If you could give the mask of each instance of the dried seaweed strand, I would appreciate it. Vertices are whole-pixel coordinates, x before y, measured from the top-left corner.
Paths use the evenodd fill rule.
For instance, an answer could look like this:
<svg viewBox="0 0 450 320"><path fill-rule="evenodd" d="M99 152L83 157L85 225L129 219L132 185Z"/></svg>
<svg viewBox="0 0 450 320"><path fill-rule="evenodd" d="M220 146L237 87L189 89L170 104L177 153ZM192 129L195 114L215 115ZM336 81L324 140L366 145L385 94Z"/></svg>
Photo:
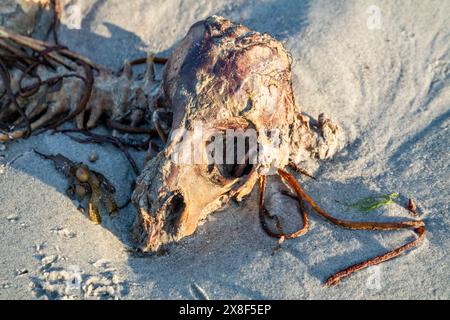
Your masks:
<svg viewBox="0 0 450 320"><path fill-rule="evenodd" d="M113 129L119 130L119 131L137 134L148 134L153 137L159 136L156 130L148 129L149 128L137 127L129 126L107 118L106 122L107 126L108 126Z"/></svg>
<svg viewBox="0 0 450 320"><path fill-rule="evenodd" d="M40 87L44 84L48 84L53 81L57 82L66 77L79 77L85 84L85 89L78 105L74 112L71 113L54 123L47 124L44 129L52 128L54 129L63 123L72 119L85 110L89 101L92 91L94 79L92 68L89 64L85 63L83 59L79 59L76 54L74 59L77 64L81 65L84 70L84 76L72 74L55 77L44 82L36 74L32 74L36 67L37 67L45 62L39 59L40 58L45 59L45 57L50 56L54 53L61 52L65 53L69 52L65 47L58 45L50 46L47 44L42 47L35 45L34 39L22 38L17 36L19 44L27 46L29 41L31 43L28 47L35 51L37 55L34 59L35 59L25 70L22 74L19 80L19 91L18 95L22 97L29 97L38 92ZM32 131L31 121L18 105L16 99L11 99L12 90L9 90L10 99L20 114L21 118L26 121L27 129L23 136L29 136ZM37 82L31 85L25 91L22 84L25 76L30 76L36 78ZM3 75L2 73L3 82L11 82L6 79L10 79L9 73L3 61L2 62ZM7 36L11 35L0 27L0 37L4 36L5 31ZM63 65L73 70L73 68L67 65L65 62L61 61ZM13 42L16 36L12 33ZM11 87L5 83L6 88Z"/></svg>
<svg viewBox="0 0 450 320"><path fill-rule="evenodd" d="M31 64L24 70L19 79L19 94L23 97L28 97L38 92L42 84L41 78L36 74L31 74L36 68L45 63L38 58L45 58L50 52L57 51L65 47L59 46L53 46L46 49L37 53L36 61ZM22 83L26 76L30 76L37 79L38 83L34 85L31 85L30 92L24 94L22 87Z"/></svg>
<svg viewBox="0 0 450 320"><path fill-rule="evenodd" d="M61 15L61 4L60 0L51 0L50 2L50 6L53 11L53 14L52 21L46 33L46 34L45 38L48 39L51 33L53 36L54 41L57 45L58 43L58 37L57 32L56 30L59 24Z"/></svg>
<svg viewBox="0 0 450 320"><path fill-rule="evenodd" d="M419 236L414 240L409 242L402 246L378 256L364 261L357 264L351 266L343 270L336 273L332 276L327 279L325 283L326 286L330 286L338 284L342 278L347 277L356 272L362 269L379 264L386 261L390 260L400 255L406 251L412 248L419 246L423 241L425 237L425 228L424 226L414 229L415 233Z"/></svg>
<svg viewBox="0 0 450 320"><path fill-rule="evenodd" d="M262 228L270 237L290 239L296 238L304 234L308 231L309 227L308 216L301 202L301 198L298 198L300 206L299 208L299 212L302 217L303 221L303 227L291 233L284 233L279 219L276 215L271 215L266 208L264 204L265 200L266 176L262 175L259 180L260 189L259 194L259 213L260 221ZM275 220L277 232L273 232L268 226L266 222L267 217L268 218Z"/></svg>
<svg viewBox="0 0 450 320"><path fill-rule="evenodd" d="M319 215L333 223L342 227L355 230L386 230L409 229L417 228L423 226L424 226L424 222L419 220L412 220L401 222L368 222L350 221L338 219L332 216L320 207L307 195L293 176L287 172L281 169L278 169L279 174L284 180L288 182L298 196L301 197L307 201Z"/></svg>
<svg viewBox="0 0 450 320"><path fill-rule="evenodd" d="M418 234L418 238L402 246L392 250L382 255L367 260L355 265L349 267L331 276L325 283L325 285L329 286L337 284L344 277L346 277L355 272L364 268L375 265L394 258L398 256L403 252L409 249L420 245L425 235L425 225L423 221L419 220L412 220L403 222L395 223L367 222L356 222L341 220L333 217L324 210L322 209L306 194L297 181L292 175L282 169L278 169L278 172L283 179L289 184L297 196L301 197L307 201L319 215L337 225L354 230L396 230L408 228L413 230Z"/></svg>
<svg viewBox="0 0 450 320"><path fill-rule="evenodd" d="M37 92L42 85L54 85L58 83L60 81L66 78L74 77L80 79L80 80L84 79L83 77L78 74L73 73L69 73L69 74L60 75L45 79L46 80L41 80L37 83L29 85L25 87L19 86L19 94L20 96L25 98L29 97Z"/></svg>
<svg viewBox="0 0 450 320"><path fill-rule="evenodd" d="M13 46L9 44L5 41L0 39L0 47L4 49L10 53L10 55L4 54L3 52L2 56L13 59L18 59L24 63L26 65L30 64L29 63L29 62L38 61L38 59L34 57L31 57L27 55L20 50Z"/></svg>
<svg viewBox="0 0 450 320"><path fill-rule="evenodd" d="M148 143L141 143L142 144L128 142L120 139L116 137L100 135L87 131L79 129L67 129L63 130L56 130L56 132L62 133L66 135L71 138L71 139L80 143L99 143L97 144L105 143L109 143L113 145L119 149L125 156L128 160L135 174L137 175L139 174L139 170L134 160L126 148L128 146L139 149L144 148L144 144L148 145ZM89 138L83 139L70 135L70 133L79 133L84 135Z"/></svg>
<svg viewBox="0 0 450 320"><path fill-rule="evenodd" d="M0 26L0 39L7 39L21 46L24 46L29 48L36 52L41 52L52 46L47 43L43 41L23 36ZM107 72L109 70L101 65L95 63L89 59L76 53L75 53L64 47L63 47L56 53L51 51L48 55L49 58L71 70L71 66L67 65L68 61L64 60L65 57L72 61L81 61L89 66L93 69L98 71L102 70Z"/></svg>
<svg viewBox="0 0 450 320"><path fill-rule="evenodd" d="M55 132L62 133L79 133L92 138L100 140L104 139L108 142L112 143L117 141L123 145L133 148L137 150L147 150L150 142L150 139L145 140L127 139L124 138L98 134L87 130L74 128L75 129L60 129Z"/></svg>

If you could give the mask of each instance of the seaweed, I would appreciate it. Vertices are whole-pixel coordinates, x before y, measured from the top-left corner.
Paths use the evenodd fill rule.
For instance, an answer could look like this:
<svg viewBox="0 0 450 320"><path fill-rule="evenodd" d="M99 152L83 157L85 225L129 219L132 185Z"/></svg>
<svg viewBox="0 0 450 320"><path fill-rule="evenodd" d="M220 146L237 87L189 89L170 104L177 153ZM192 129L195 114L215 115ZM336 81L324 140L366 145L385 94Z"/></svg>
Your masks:
<svg viewBox="0 0 450 320"><path fill-rule="evenodd" d="M359 200L353 203L347 204L345 205L348 207L356 209L362 212L366 212L371 211L391 203L393 202L393 199L398 198L399 195L396 193L391 193L389 194L385 194L373 196L366 197Z"/></svg>
<svg viewBox="0 0 450 320"><path fill-rule="evenodd" d="M116 190L115 188L104 175L96 171L92 170L82 162L75 162L64 156L59 153L55 155L47 154L34 150L34 152L46 160L52 161L57 171L63 174L68 180L68 187L66 191L67 195L72 199L78 199L81 203L87 196L87 215L90 220L96 224L100 224L101 220L100 209L102 208L110 215L116 214L119 208L113 196Z"/></svg>

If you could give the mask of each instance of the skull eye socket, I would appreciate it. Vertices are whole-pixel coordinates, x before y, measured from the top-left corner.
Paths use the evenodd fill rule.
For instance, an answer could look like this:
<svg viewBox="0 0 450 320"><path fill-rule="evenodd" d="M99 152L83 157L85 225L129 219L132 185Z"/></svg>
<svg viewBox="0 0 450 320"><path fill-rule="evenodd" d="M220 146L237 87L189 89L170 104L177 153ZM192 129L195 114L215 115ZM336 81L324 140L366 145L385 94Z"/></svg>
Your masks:
<svg viewBox="0 0 450 320"><path fill-rule="evenodd" d="M251 138L241 135L226 137L224 133L221 137L215 136L208 140L206 145L208 160L208 164L207 168L210 175L220 174L221 177L228 180L242 177L248 175L252 170L254 164L252 154L254 149L251 142Z"/></svg>

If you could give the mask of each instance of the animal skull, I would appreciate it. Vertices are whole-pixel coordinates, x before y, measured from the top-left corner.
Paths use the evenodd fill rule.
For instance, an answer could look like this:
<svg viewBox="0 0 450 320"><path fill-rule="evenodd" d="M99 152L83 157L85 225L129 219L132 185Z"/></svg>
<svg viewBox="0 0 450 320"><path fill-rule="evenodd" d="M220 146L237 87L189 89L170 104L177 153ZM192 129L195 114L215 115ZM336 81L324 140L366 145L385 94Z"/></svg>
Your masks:
<svg viewBox="0 0 450 320"><path fill-rule="evenodd" d="M295 104L291 81L291 69L290 56L282 44L268 35L259 33L220 17L213 16L193 25L169 59L164 71L162 88L166 110L173 115L170 135L164 150L148 163L138 179L132 199L138 210L138 218L135 225L135 234L144 251L156 251L164 244L175 241L194 233L199 222L209 214L221 208L233 197L239 201L252 190L259 175L271 173L270 169L283 168L292 161L297 163L309 157L322 158L330 157L339 147L337 126L323 116L319 116L319 125L312 129L306 116L300 114ZM247 137L243 152L239 158L235 139L228 133L233 133L238 138ZM225 163L216 161L225 158ZM216 147L211 150L212 141Z"/></svg>

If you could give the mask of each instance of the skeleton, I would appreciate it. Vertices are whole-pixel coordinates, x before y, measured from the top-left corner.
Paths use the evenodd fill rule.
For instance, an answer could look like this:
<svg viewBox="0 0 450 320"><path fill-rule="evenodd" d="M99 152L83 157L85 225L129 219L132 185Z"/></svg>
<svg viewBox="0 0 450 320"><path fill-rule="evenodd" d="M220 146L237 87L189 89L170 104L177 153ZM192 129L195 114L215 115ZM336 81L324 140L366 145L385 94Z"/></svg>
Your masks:
<svg viewBox="0 0 450 320"><path fill-rule="evenodd" d="M349 229L380 230L413 229L419 237L399 248L346 269L329 278L325 284L332 285L357 270L385 261L418 244L423 240L425 232L423 221L415 220L400 222L351 222L335 218L319 207L305 192L293 176L285 169L289 166L297 168L307 158L324 159L331 157L341 147L340 128L324 115L320 115L316 123L301 113L296 106L291 84L291 67L289 55L281 43L266 34L260 34L216 15L193 25L167 61L161 83L155 82L151 54L147 60L147 71L142 80L132 80L128 63L119 77L106 73L92 63L67 51L48 52L54 57L72 65L76 62L86 70L86 65L99 70L93 80L93 88L87 108L77 115L77 102L65 103L60 107L50 107L44 115L30 124L32 131L52 120L59 113L76 114L78 127L84 126L82 112L90 110L89 129L96 124L100 114L106 112L113 121L121 121L128 116L133 127L146 117L165 144L164 149L148 162L137 180L132 200L138 212L134 230L135 237L143 252L157 252L167 245L193 234L201 220L224 206L233 198L240 201L259 184L259 201L261 225L270 236L281 239L295 238L306 233L309 226L307 212L300 206L303 226L295 232L285 233L277 220L265 207L266 174L279 175L294 193L289 196L295 197L301 204L305 201L321 216L332 223ZM221 148L212 148L227 132L234 132L240 137L244 136L244 152L238 155L234 136L230 141L226 136ZM0 38L24 45L30 39L17 37L0 29ZM3 134L0 139L6 140L24 136L24 129L13 128L10 132ZM49 101L52 94L58 96L53 100L66 99L66 91L42 92L45 101ZM87 86L77 78L65 78L62 87ZM13 109L3 108L0 121L6 118L4 112L17 112L17 105ZM267 223L267 219L276 220L275 230ZM40 46L41 51L48 47L33 41L33 46ZM33 117L32 111L25 107L25 114ZM112 94L113 100L106 100L105 94ZM211 159L227 159L224 164ZM255 133L252 137L245 138L248 132ZM22 123L16 119L16 125Z"/></svg>
<svg viewBox="0 0 450 320"><path fill-rule="evenodd" d="M83 57L73 56L69 54L70 58L64 56L65 49L57 47L48 47L42 42L24 37L10 32L5 29L0 29L0 40L5 48L17 57L22 53L8 43L12 41L21 43L32 48L38 52L49 51L45 56L56 61L60 64L52 70L41 61L36 62L26 57L20 60L16 58L12 61L4 58L0 60L3 70L13 67L9 75L11 92L16 92L16 102L12 103L12 99L6 87L0 88L3 93L0 101L3 105L0 115L0 120L13 125L8 132L0 133L0 141L6 141L23 137L28 132L20 126L28 119L29 132L47 126L59 117L70 115L75 118L77 127L81 129L85 126L89 129L95 127L103 114L107 115L111 126L120 122L129 121L129 126L122 125L118 128L132 128L137 126L144 118L147 112L151 112L149 101L154 101L153 97L157 92L156 88L158 84L154 80L154 66L153 55L149 54L146 60L146 68L145 73L133 78L131 62L125 62L123 69L118 76L109 70L97 65ZM58 49L62 54L55 53Z"/></svg>

